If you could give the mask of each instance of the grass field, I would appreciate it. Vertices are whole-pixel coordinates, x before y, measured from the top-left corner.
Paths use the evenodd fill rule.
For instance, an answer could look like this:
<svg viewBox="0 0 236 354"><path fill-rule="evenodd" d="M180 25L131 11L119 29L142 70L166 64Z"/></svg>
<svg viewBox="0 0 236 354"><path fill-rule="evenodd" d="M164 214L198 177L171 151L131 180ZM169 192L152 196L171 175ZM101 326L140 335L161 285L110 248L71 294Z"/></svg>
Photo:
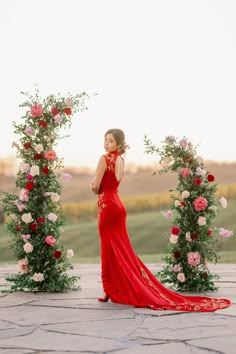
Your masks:
<svg viewBox="0 0 236 354"><path fill-rule="evenodd" d="M163 217L161 212L144 212L142 213L134 214L127 216L127 225L130 238L136 253L146 262L160 262L168 241L167 234L171 226L171 220L167 220ZM71 222L64 226L64 231L61 235L61 243L74 250L75 256L72 262L88 262L95 263L99 262L100 243L96 221L75 223ZM218 241L218 252L221 257L220 262L225 263L236 263L236 220L235 216L236 204L236 200L231 200L227 208L221 210L216 219L215 226L222 227L234 231L234 235L229 238L224 238L221 236L216 236ZM8 244L9 236L5 231L5 227L0 224L0 262L12 262L14 259L13 253Z"/></svg>

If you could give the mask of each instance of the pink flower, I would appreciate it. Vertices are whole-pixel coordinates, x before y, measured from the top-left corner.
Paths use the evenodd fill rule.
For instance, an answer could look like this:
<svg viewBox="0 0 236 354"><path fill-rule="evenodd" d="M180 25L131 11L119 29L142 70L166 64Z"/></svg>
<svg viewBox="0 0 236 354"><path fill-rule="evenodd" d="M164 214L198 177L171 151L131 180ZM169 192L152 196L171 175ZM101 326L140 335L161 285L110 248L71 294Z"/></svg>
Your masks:
<svg viewBox="0 0 236 354"><path fill-rule="evenodd" d="M73 103L72 99L68 97L68 98L65 99L65 103L68 108L72 108L73 104Z"/></svg>
<svg viewBox="0 0 236 354"><path fill-rule="evenodd" d="M170 135L165 138L165 143L168 143L166 144L171 143L175 142L176 139L175 138L173 135Z"/></svg>
<svg viewBox="0 0 236 354"><path fill-rule="evenodd" d="M190 192L186 190L184 191L183 191L181 195L183 199L185 199L189 197L190 196Z"/></svg>
<svg viewBox="0 0 236 354"><path fill-rule="evenodd" d="M229 237L233 235L233 231L230 231L223 228L220 228L219 234L224 237Z"/></svg>
<svg viewBox="0 0 236 354"><path fill-rule="evenodd" d="M29 234L25 234L27 235L22 234L21 237L22 240L26 242L31 238L31 235Z"/></svg>
<svg viewBox="0 0 236 354"><path fill-rule="evenodd" d="M202 216L201 215L198 219L198 221L197 221L199 226L203 226L206 225L206 218Z"/></svg>
<svg viewBox="0 0 236 354"><path fill-rule="evenodd" d="M63 120L63 119L60 114L58 114L54 117L54 121L57 123L61 123Z"/></svg>
<svg viewBox="0 0 236 354"><path fill-rule="evenodd" d="M35 106L32 106L30 111L32 116L35 118L36 117L40 117L44 112L44 110L42 106L37 104L33 105Z"/></svg>
<svg viewBox="0 0 236 354"><path fill-rule="evenodd" d="M197 252L189 252L187 256L187 260L189 265L192 266L196 266L200 264L200 257L201 259L199 252L195 251Z"/></svg>
<svg viewBox="0 0 236 354"><path fill-rule="evenodd" d="M187 140L186 139L182 139L181 141L180 139L179 145L181 148L185 148L187 145Z"/></svg>
<svg viewBox="0 0 236 354"><path fill-rule="evenodd" d="M24 204L20 203L19 200L15 202L16 205L18 209L19 212L20 210L20 212L26 208Z"/></svg>
<svg viewBox="0 0 236 354"><path fill-rule="evenodd" d="M19 272L20 271L22 273L28 273L29 271L28 264L28 260L26 259L22 259L18 261Z"/></svg>
<svg viewBox="0 0 236 354"><path fill-rule="evenodd" d="M175 244L178 242L178 236L171 234L171 235L169 239L170 243Z"/></svg>
<svg viewBox="0 0 236 354"><path fill-rule="evenodd" d="M29 198L29 190L28 190L24 188L22 189L21 189L20 193L19 198L21 201L28 202Z"/></svg>
<svg viewBox="0 0 236 354"><path fill-rule="evenodd" d="M196 171L196 175L199 176L205 177L203 176L205 176L207 172L203 169L199 167L197 167Z"/></svg>
<svg viewBox="0 0 236 354"><path fill-rule="evenodd" d="M186 232L185 237L188 242L191 242L192 241L191 237L190 232Z"/></svg>
<svg viewBox="0 0 236 354"><path fill-rule="evenodd" d="M165 218L166 217L168 219L170 219L171 218L173 213L171 212L173 211L169 210L167 212L163 214Z"/></svg>
<svg viewBox="0 0 236 354"><path fill-rule="evenodd" d="M44 156L47 160L54 161L56 158L56 153L52 150L47 150L46 152L45 150Z"/></svg>
<svg viewBox="0 0 236 354"><path fill-rule="evenodd" d="M32 127L26 127L25 132L27 134L31 136L34 135L34 131Z"/></svg>
<svg viewBox="0 0 236 354"><path fill-rule="evenodd" d="M57 215L56 214L51 212L52 213L49 213L47 217L49 221L55 222L57 219Z"/></svg>
<svg viewBox="0 0 236 354"><path fill-rule="evenodd" d="M180 170L180 174L181 174L183 178L188 178L190 176L191 172L189 168L184 168Z"/></svg>
<svg viewBox="0 0 236 354"><path fill-rule="evenodd" d="M63 181L69 181L73 178L72 177L71 175L67 173L63 173L62 176Z"/></svg>
<svg viewBox="0 0 236 354"><path fill-rule="evenodd" d="M50 235L46 236L46 237L44 241L45 243L53 247L53 245L54 247L56 243L56 239L51 235Z"/></svg>
<svg viewBox="0 0 236 354"><path fill-rule="evenodd" d="M205 210L208 205L208 201L203 197L199 196L201 197L196 198L193 203L194 207L196 211L200 211Z"/></svg>
<svg viewBox="0 0 236 354"><path fill-rule="evenodd" d="M180 282L185 282L185 277L184 273L178 273L177 278Z"/></svg>
<svg viewBox="0 0 236 354"><path fill-rule="evenodd" d="M41 273L34 273L34 275L30 278L36 282L40 282L44 280L44 275Z"/></svg>

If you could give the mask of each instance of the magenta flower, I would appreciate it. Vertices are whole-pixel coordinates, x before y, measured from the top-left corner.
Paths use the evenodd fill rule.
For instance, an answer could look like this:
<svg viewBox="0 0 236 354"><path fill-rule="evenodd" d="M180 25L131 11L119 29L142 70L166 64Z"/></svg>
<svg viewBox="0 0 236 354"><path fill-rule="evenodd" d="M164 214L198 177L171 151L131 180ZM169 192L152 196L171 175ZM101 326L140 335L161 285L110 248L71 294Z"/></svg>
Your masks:
<svg viewBox="0 0 236 354"><path fill-rule="evenodd" d="M233 231L230 231L223 228L220 228L219 234L224 237L229 237L233 235Z"/></svg>

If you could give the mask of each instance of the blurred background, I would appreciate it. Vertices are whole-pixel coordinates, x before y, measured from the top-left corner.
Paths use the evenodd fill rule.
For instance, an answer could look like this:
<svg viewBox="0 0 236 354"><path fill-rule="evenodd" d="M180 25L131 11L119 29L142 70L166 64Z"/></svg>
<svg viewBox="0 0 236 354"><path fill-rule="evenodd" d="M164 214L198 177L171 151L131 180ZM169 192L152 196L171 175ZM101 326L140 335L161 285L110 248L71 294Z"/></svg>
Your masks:
<svg viewBox="0 0 236 354"><path fill-rule="evenodd" d="M89 186L99 157L103 152L104 132L110 128L117 127L125 130L127 142L131 147L126 156L126 173L120 187L120 193L127 207L129 233L135 249L141 256L156 261L165 249L170 222L163 218L162 212L168 208L171 202L168 190L175 188L177 181L174 175L162 176L152 174L157 168L158 156L145 154L143 138L145 134L156 144L160 144L168 134L180 138L185 136L198 146L197 153L205 159L207 168L214 174L219 185L219 196L224 195L228 200L228 207L217 216L216 225L235 231L236 181L235 134L233 124L236 114L235 98L236 94L236 42L235 1L200 0L196 2L185 0L142 0L83 0L7 0L0 3L0 36L2 49L0 71L1 118L0 123L1 138L0 143L0 190L15 191L15 178L19 164L12 146L13 141L17 142L18 137L14 135L13 122L19 123L24 111L18 106L23 100L21 91L33 93L35 84L39 86L41 96L59 93L65 95L69 92L74 94L86 91L91 97L88 102L88 111L74 115L72 129L61 132L68 137L61 140L57 148L58 155L64 158L65 170L73 176L72 181L65 184L62 199L63 208L69 222L62 234L62 242L74 249L77 261L85 259L98 260L99 252L99 240L96 221L96 197L90 194ZM234 236L229 239L219 238L218 246L222 261L236 262L235 243ZM3 223L0 227L0 261L9 261L13 259Z"/></svg>

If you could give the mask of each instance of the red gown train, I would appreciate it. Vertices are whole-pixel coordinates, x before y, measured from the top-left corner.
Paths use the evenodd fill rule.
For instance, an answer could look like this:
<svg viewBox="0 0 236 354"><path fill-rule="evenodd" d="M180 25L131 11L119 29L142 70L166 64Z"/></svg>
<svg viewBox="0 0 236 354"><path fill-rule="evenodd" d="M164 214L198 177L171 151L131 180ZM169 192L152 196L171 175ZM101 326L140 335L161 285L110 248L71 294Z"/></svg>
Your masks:
<svg viewBox="0 0 236 354"><path fill-rule="evenodd" d="M98 227L100 236L101 248L101 275L104 291L112 302L143 308L150 308L156 310L173 310L199 312L209 312L228 307L231 303L229 300L220 298L213 298L201 296L184 296L166 288L161 283L143 263L135 253L130 241L126 226L126 209L118 194L118 188L120 181L117 180L115 174L115 163L119 152L104 155L107 167L100 186L100 193L98 196Z"/></svg>

